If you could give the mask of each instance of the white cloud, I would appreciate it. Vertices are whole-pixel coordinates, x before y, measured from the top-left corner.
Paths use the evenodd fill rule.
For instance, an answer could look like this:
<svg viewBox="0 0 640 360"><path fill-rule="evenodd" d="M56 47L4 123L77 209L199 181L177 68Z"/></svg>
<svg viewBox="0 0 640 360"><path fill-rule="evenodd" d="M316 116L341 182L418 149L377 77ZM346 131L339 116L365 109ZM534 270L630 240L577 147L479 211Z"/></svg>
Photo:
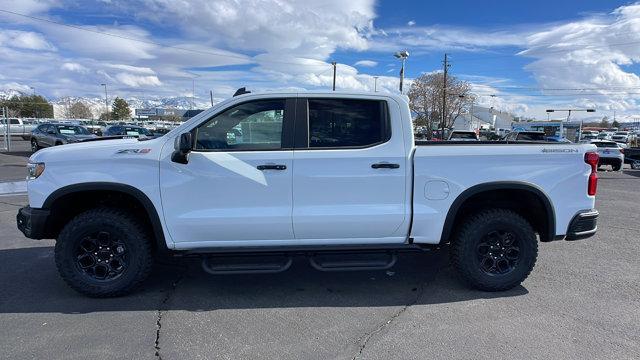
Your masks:
<svg viewBox="0 0 640 360"><path fill-rule="evenodd" d="M310 1L302 0L284 2L280 1L248 0L240 2L232 0L211 1L207 0L197 0L186 2L178 2L170 0L149 0L145 2L146 10L137 12L163 24L169 21L181 28L186 33L197 38L225 45L231 48L310 57L318 59L325 59L338 48L344 49L365 50L368 46L366 35L373 27L372 22L375 16L374 0L354 0L346 2L341 0Z"/></svg>
<svg viewBox="0 0 640 360"><path fill-rule="evenodd" d="M416 25L416 22L413 20L411 20L407 22L407 26L412 26Z"/></svg>
<svg viewBox="0 0 640 360"><path fill-rule="evenodd" d="M148 67L139 67L123 64L106 64L107 67L115 69L123 70L134 73L138 74L155 75L156 73L154 70Z"/></svg>
<svg viewBox="0 0 640 360"><path fill-rule="evenodd" d="M42 36L44 35L35 32L12 30L0 30L0 46L10 47L20 49L33 50L54 51L55 47Z"/></svg>
<svg viewBox="0 0 640 360"><path fill-rule="evenodd" d="M70 62L66 62L62 64L61 69L63 70L80 73L85 74L89 72L89 69L82 65L78 63Z"/></svg>
<svg viewBox="0 0 640 360"><path fill-rule="evenodd" d="M0 8L6 10L12 11L18 13L30 15L41 13L45 12L54 7L59 6L59 1L55 0L0 0Z"/></svg>
<svg viewBox="0 0 640 360"><path fill-rule="evenodd" d="M152 43L150 32L136 26L128 25L104 26L82 26L86 31L45 23L36 25L59 47L67 50L72 51L76 54L102 60L115 60L124 61L147 60L154 58L153 52L158 46ZM100 34L101 32L112 34L117 36L112 36ZM145 41L145 42L136 41L131 39L135 39Z"/></svg>
<svg viewBox="0 0 640 360"><path fill-rule="evenodd" d="M474 28L439 26L426 26L422 27L411 25L405 27L376 30L369 43L371 50L387 52L408 48L415 52L422 52L436 50L480 51L496 47L513 46L520 46L526 44L526 36L530 34L532 30L517 30L513 31L480 29Z"/></svg>
<svg viewBox="0 0 640 360"><path fill-rule="evenodd" d="M355 66L370 67L375 67L379 64L375 61L369 60L361 60L359 61L358 61L354 64Z"/></svg>
<svg viewBox="0 0 640 360"><path fill-rule="evenodd" d="M526 65L525 69L531 72L542 88L552 89L557 88L582 89L586 90L562 91L548 90L544 94L561 96L568 93L577 94L571 103L591 104L603 109L617 109L621 110L636 109L639 97L636 93L640 92L640 77L624 67L640 62L640 49L637 45L640 41L640 4L619 7L607 17L600 16L556 26L530 35L527 39L527 49L519 54L536 60Z"/></svg>
<svg viewBox="0 0 640 360"><path fill-rule="evenodd" d="M153 75L144 76L127 73L119 73L115 75L115 79L121 83L125 85L133 87L150 86L158 86L162 85L161 81L159 80L157 76Z"/></svg>

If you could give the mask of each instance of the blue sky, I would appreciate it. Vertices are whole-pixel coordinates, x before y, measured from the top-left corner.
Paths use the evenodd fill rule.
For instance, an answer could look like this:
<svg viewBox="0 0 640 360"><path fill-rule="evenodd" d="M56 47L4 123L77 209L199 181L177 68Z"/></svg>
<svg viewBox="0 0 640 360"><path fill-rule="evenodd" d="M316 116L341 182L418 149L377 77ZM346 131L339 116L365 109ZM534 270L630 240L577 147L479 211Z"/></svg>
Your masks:
<svg viewBox="0 0 640 360"><path fill-rule="evenodd" d="M4 55L0 68L0 90L36 91L51 98L70 96L101 97L100 83L107 83L113 95L144 98L180 96L190 96L194 86L196 99L204 105L211 89L218 99L230 96L237 87L244 86L258 90L299 89L328 89L331 84L331 61L339 62L337 88L344 90L372 91L374 76L378 76L379 91L397 91L399 64L391 55L395 50L407 49L410 53L406 74L410 81L421 74L440 70L444 52L450 55L452 74L470 82L480 104L527 116L542 117L546 107L597 107L599 114L610 115L614 110L630 119L639 113L640 83L637 63L640 58L640 6L633 2L584 0L566 1L480 1L460 0L453 2L351 0L282 1L260 0L193 0L183 3L168 0L108 1L52 0L0 0L0 50Z"/></svg>

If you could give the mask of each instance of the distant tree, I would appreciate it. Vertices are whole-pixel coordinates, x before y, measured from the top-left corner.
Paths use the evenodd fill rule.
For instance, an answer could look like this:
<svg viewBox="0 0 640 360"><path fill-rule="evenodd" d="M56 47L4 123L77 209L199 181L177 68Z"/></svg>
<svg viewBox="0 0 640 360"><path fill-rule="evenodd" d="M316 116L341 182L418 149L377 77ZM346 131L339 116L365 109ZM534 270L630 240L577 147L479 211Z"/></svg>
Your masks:
<svg viewBox="0 0 640 360"><path fill-rule="evenodd" d="M611 127L615 128L619 128L620 127L620 123L616 120L615 120L611 123Z"/></svg>
<svg viewBox="0 0 640 360"><path fill-rule="evenodd" d="M82 102L80 101L76 101L69 109L69 115L67 115L71 118L78 119L89 119L93 118L92 112L91 111L89 107Z"/></svg>
<svg viewBox="0 0 640 360"><path fill-rule="evenodd" d="M53 106L43 96L37 95L25 95L23 94L19 96L14 96L9 99L4 100L0 100L0 106L7 107L8 111L12 116L21 117L49 118L53 118Z"/></svg>
<svg viewBox="0 0 640 360"><path fill-rule="evenodd" d="M600 122L599 125L599 127L607 128L609 127L609 123L608 118L607 116L604 116Z"/></svg>
<svg viewBox="0 0 640 360"><path fill-rule="evenodd" d="M456 120L465 110L469 108L475 99L475 95L470 93L470 83L460 80L453 76L448 76L446 86L447 90L446 105L446 109L443 109L442 101L443 97L444 77L442 73L430 73L422 75L413 81L408 94L411 111L416 114L415 125L425 125L428 129L440 128L444 125L447 128L451 127ZM442 115L444 111L446 123L442 124ZM426 136L431 137L431 130Z"/></svg>
<svg viewBox="0 0 640 360"><path fill-rule="evenodd" d="M99 117L99 121L108 121L113 119L113 114L111 112L107 113L108 112L102 112Z"/></svg>
<svg viewBox="0 0 640 360"><path fill-rule="evenodd" d="M116 97L113 103L112 108L112 119L117 120L129 120L131 117L131 111L127 102L123 98Z"/></svg>

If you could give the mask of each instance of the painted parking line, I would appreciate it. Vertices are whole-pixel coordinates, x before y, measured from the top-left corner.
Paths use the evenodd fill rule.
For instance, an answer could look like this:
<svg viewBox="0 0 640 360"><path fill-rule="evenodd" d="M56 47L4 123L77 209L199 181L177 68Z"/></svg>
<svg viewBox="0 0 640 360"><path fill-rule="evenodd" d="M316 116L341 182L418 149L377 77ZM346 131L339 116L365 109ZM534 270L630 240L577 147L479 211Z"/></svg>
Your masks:
<svg viewBox="0 0 640 360"><path fill-rule="evenodd" d="M21 194L26 193L27 189L26 181L17 181L13 182L0 182L0 195L11 194Z"/></svg>

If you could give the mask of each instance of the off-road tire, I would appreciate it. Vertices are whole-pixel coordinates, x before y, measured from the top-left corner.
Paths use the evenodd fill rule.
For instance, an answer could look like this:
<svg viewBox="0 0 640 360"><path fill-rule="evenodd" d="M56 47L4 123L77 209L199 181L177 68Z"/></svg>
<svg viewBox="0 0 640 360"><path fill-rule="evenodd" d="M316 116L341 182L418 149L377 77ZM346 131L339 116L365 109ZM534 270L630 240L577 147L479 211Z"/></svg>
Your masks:
<svg viewBox="0 0 640 360"><path fill-rule="evenodd" d="M528 276L534 267L537 257L538 246L534 230L526 220L514 211L503 209L484 209L474 214L465 219L451 242L451 263L463 281L475 288L485 291L502 291L510 289L522 283ZM482 270L481 260L478 259L478 246L487 235L495 231L504 231L510 231L516 237L519 250L519 258L510 272L503 274L490 274Z"/></svg>
<svg viewBox="0 0 640 360"><path fill-rule="evenodd" d="M60 233L55 246L55 262L60 275L69 286L78 292L87 296L99 298L121 296L130 292L149 276L153 263L151 241L140 220L127 212L116 208L95 208L79 214L67 223ZM126 266L118 278L104 280L96 280L82 270L78 264L76 252L80 243L90 234L97 232L107 231L123 243L127 253Z"/></svg>

